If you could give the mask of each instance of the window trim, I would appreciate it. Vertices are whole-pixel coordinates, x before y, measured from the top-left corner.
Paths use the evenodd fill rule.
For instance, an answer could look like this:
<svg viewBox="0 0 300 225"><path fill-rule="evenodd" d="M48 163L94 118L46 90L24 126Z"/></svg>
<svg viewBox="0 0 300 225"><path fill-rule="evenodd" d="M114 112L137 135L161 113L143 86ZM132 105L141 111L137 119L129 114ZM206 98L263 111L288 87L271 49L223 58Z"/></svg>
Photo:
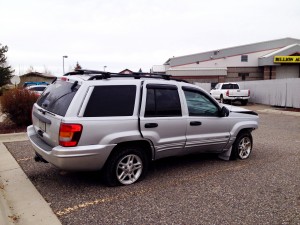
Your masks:
<svg viewBox="0 0 300 225"><path fill-rule="evenodd" d="M85 111L91 95L93 91L95 86L91 86L89 87L88 87L84 100L80 108L80 110L78 114L79 117L85 117L83 116Z"/></svg>
<svg viewBox="0 0 300 225"><path fill-rule="evenodd" d="M178 90L178 89L176 85L162 84L150 84L152 83L146 85L147 90L148 89L161 89L174 90Z"/></svg>

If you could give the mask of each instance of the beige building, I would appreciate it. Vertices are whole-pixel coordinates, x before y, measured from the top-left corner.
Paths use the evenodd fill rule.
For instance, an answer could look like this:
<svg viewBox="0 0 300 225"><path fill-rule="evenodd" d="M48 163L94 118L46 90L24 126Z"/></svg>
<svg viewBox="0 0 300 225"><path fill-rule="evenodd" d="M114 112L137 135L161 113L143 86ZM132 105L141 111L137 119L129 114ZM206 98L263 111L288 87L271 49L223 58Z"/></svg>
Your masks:
<svg viewBox="0 0 300 225"><path fill-rule="evenodd" d="M284 38L282 39L274 40L234 47L214 50L206 52L170 58L163 65L153 66L152 68L152 72L169 74L178 79L184 79L191 82L214 83L220 82L243 81L276 79L289 78L300 78L300 39L288 38Z"/></svg>

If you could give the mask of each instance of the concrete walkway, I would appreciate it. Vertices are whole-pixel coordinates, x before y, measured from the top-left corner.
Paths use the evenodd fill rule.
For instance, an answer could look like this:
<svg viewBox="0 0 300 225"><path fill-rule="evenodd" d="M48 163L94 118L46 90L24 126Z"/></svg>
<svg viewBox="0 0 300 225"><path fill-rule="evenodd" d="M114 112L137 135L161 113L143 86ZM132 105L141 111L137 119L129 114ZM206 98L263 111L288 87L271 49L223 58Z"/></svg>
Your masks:
<svg viewBox="0 0 300 225"><path fill-rule="evenodd" d="M8 134L0 135L0 224L6 225L13 224L30 225L34 224L57 225L61 224L60 222L48 204L36 189L27 177L16 161L11 155L3 143L4 142L22 141L27 140L26 133L15 133L13 134Z"/></svg>

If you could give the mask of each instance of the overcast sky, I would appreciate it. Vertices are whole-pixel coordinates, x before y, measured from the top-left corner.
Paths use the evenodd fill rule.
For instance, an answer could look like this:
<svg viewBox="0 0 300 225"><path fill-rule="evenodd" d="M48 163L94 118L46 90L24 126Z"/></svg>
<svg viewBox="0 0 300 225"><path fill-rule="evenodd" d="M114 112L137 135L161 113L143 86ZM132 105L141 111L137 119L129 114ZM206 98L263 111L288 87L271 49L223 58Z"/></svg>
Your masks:
<svg viewBox="0 0 300 225"><path fill-rule="evenodd" d="M63 71L63 55L69 56L65 61L65 71L73 70L77 61L83 68L101 70L107 65L106 71L118 72L127 68L137 72L140 68L147 73L153 65L161 65L170 57L179 56L253 43L289 37L300 39L300 0L294 0L285 1L279 0L211 0L207 1L199 0L62 0L1 0L0 27L0 44L9 46L8 57L8 62L16 71L17 75L25 73L31 65L36 71L43 72L47 70L56 75L61 75Z"/></svg>

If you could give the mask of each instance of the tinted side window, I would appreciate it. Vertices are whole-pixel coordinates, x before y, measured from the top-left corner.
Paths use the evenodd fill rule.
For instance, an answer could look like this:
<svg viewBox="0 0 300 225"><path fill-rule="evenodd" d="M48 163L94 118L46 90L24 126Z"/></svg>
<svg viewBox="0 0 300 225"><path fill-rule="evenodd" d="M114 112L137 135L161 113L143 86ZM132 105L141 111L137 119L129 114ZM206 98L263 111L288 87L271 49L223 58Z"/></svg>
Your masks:
<svg viewBox="0 0 300 225"><path fill-rule="evenodd" d="M95 86L90 98L84 113L84 117L101 117L122 116L132 116L134 110L136 91L136 86L132 85L114 85L110 86Z"/></svg>
<svg viewBox="0 0 300 225"><path fill-rule="evenodd" d="M178 91L177 89L173 88L174 89L162 88L147 88L147 97L146 102L145 117L171 117L182 116L181 107Z"/></svg>
<svg viewBox="0 0 300 225"><path fill-rule="evenodd" d="M189 116L218 116L219 112L219 110L218 108L207 96L200 92L184 90L184 92L188 106Z"/></svg>
<svg viewBox="0 0 300 225"><path fill-rule="evenodd" d="M62 116L65 116L67 110L72 100L80 86L81 85L78 85L74 86L74 83L67 82L63 81L56 81L56 82L48 86L47 90L43 93L39 99L38 98L37 104L41 107L49 111Z"/></svg>

